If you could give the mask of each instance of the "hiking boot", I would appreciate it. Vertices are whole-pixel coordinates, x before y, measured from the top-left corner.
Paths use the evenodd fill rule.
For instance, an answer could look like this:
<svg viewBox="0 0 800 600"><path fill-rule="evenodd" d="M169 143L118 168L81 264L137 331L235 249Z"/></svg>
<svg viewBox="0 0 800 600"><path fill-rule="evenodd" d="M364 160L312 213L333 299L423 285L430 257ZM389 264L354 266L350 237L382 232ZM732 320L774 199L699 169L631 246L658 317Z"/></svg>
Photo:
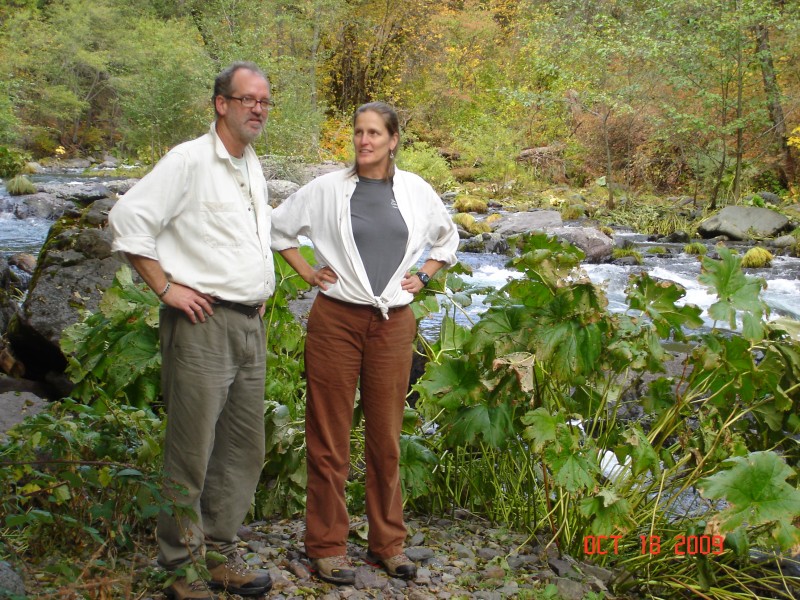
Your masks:
<svg viewBox="0 0 800 600"><path fill-rule="evenodd" d="M164 590L165 595L169 598L177 600L218 600L217 596L209 590L207 583L201 579L195 579L192 583L188 583L186 577L180 577Z"/></svg>
<svg viewBox="0 0 800 600"><path fill-rule="evenodd" d="M209 584L211 588L223 590L228 593L244 596L256 596L263 595L271 589L272 585L271 576L267 571L250 568L238 553L226 556L227 561L222 563L207 561L208 570L211 577Z"/></svg>
<svg viewBox="0 0 800 600"><path fill-rule="evenodd" d="M375 555L371 552L368 552L366 561L374 566L383 568L391 577L408 580L415 579L417 571L416 565L403 553L387 558L381 558Z"/></svg>
<svg viewBox="0 0 800 600"><path fill-rule="evenodd" d="M355 571L352 564L345 555L311 559L311 567L318 577L324 581L340 585L353 585L355 581Z"/></svg>

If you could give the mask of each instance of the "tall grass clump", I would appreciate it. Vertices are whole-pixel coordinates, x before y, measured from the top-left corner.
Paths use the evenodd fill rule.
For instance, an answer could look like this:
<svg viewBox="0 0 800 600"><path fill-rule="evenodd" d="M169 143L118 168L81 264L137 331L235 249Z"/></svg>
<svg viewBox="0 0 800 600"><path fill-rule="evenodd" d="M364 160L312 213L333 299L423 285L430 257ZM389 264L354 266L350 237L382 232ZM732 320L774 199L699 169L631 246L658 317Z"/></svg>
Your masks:
<svg viewBox="0 0 800 600"><path fill-rule="evenodd" d="M9 194L13 196L35 194L37 190L36 186L24 175L17 175L7 181L6 188Z"/></svg>

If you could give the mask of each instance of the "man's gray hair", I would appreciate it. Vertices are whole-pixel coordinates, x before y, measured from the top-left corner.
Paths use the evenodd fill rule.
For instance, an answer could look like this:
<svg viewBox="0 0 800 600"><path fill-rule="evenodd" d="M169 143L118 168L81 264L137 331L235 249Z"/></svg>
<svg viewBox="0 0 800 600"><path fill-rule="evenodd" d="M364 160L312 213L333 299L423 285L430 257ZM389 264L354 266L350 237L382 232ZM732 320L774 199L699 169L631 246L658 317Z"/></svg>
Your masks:
<svg viewBox="0 0 800 600"><path fill-rule="evenodd" d="M246 69L261 76L269 83L268 77L256 63L249 61L236 61L219 73L215 79L212 100L216 110L216 106L215 102L217 96L227 97L231 95L232 91L232 80L236 72L241 69Z"/></svg>

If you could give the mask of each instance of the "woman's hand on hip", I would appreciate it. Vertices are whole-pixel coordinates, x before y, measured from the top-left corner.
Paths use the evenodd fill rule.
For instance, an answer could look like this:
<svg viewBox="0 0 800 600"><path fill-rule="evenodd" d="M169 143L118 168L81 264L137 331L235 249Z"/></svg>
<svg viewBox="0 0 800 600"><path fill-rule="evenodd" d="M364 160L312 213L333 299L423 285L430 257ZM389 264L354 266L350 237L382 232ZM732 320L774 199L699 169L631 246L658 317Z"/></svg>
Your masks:
<svg viewBox="0 0 800 600"><path fill-rule="evenodd" d="M329 284L334 284L339 280L337 275L329 266L325 266L317 270L313 271L307 283L313 286L317 286L321 289L327 291Z"/></svg>
<svg viewBox="0 0 800 600"><path fill-rule="evenodd" d="M425 287L420 278L415 275L412 275L407 271L404 278L401 282L401 288L405 291L414 295L415 295Z"/></svg>

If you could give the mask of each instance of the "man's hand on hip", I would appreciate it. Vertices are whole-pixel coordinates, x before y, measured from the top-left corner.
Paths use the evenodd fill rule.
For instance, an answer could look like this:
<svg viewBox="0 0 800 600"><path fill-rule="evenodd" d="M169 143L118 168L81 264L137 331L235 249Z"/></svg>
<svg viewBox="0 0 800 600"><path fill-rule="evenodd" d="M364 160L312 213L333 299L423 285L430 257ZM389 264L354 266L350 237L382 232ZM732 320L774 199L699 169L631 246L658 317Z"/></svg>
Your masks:
<svg viewBox="0 0 800 600"><path fill-rule="evenodd" d="M213 310L214 298L207 294L201 293L189 287L172 282L168 291L161 298L162 302L171 307L180 310L185 313L192 323L205 322L207 316L213 315Z"/></svg>

